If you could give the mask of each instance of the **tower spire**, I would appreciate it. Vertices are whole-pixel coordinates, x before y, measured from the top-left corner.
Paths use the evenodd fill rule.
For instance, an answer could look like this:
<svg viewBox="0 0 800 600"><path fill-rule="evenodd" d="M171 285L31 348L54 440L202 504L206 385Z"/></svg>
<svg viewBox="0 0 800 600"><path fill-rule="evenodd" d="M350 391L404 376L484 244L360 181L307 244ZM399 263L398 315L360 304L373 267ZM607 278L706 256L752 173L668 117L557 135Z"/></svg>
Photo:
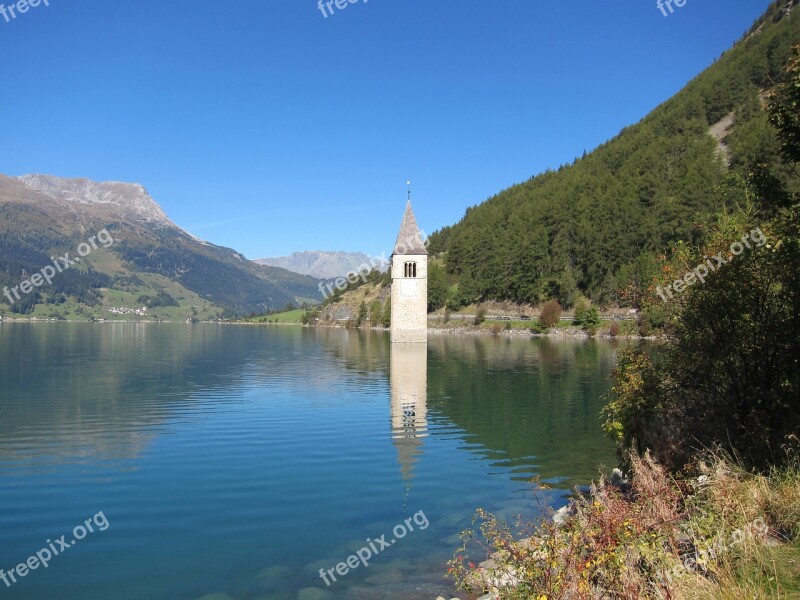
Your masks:
<svg viewBox="0 0 800 600"><path fill-rule="evenodd" d="M411 204L410 198L407 202L403 219L393 252L393 255L423 255L427 256L427 251L425 247L423 239L415 218Z"/></svg>

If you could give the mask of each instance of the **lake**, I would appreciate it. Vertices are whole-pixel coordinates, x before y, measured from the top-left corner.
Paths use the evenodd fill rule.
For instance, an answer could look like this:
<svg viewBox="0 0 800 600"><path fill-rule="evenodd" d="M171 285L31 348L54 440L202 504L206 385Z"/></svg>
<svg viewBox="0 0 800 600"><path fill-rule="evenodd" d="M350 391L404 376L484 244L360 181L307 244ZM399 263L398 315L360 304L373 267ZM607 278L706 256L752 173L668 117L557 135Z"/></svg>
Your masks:
<svg viewBox="0 0 800 600"><path fill-rule="evenodd" d="M0 580L0 597L31 600L198 600L429 599L453 591L443 577L462 530L469 526L476 508L485 507L508 519L539 514L530 481L537 476L551 487L544 498L552 507L562 506L573 487L596 479L601 465L615 467L613 448L601 430L599 414L617 353L613 344L602 341L431 334L428 345L392 345L386 332L199 324L91 323L4 323L0 327L0 558L10 588ZM343 575L335 567L365 548L371 556ZM7 573L39 552L33 560L12 581Z"/></svg>

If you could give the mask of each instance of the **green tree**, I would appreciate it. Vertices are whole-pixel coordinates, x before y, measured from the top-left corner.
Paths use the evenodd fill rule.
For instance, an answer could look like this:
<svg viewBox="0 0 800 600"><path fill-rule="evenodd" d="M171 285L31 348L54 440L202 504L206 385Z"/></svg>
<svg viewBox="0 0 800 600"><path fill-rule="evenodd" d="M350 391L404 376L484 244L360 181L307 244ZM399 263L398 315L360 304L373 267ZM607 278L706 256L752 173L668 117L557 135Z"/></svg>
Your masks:
<svg viewBox="0 0 800 600"><path fill-rule="evenodd" d="M561 306L566 309L572 308L575 304L579 296L579 289L571 267L567 266L558 281L557 288L557 299Z"/></svg>
<svg viewBox="0 0 800 600"><path fill-rule="evenodd" d="M428 268L428 312L433 312L444 306L447 300L448 290L448 281L446 272L437 262L430 262Z"/></svg>
<svg viewBox="0 0 800 600"><path fill-rule="evenodd" d="M368 312L367 306L364 300L360 304L357 316L355 325L360 328L366 319Z"/></svg>
<svg viewBox="0 0 800 600"><path fill-rule="evenodd" d="M573 322L574 325L580 327L590 335L594 335L601 321L598 309L585 299L581 299L576 306Z"/></svg>
<svg viewBox="0 0 800 600"><path fill-rule="evenodd" d="M461 221L434 234L431 245L446 261L447 273L458 286L448 304L453 311L486 299L536 302L555 297L565 308L573 308L579 292L601 306L619 301L627 305L639 299L618 296L618 288L646 284L650 274L640 267L681 240L699 246L704 231L698 224L711 222L715 214L742 201L742 189L732 188L740 197L727 196L720 191L729 179L760 174L778 184L784 180L789 167L777 168L771 152L778 156L774 130L760 108L760 91L771 87L780 77L792 44L797 40L798 12L787 15L785 2L771 4L745 42L739 43L672 98L662 104L640 122L622 130L618 136L575 162L543 173L503 191L466 211ZM773 118L787 132L781 146L800 136L800 113L796 89L788 87L783 90L794 95ZM733 112L736 125L725 139L725 154L721 156L719 143L708 134L709 127Z"/></svg>
<svg viewBox="0 0 800 600"><path fill-rule="evenodd" d="M383 327L388 328L391 326L391 298L388 298L384 306L381 322Z"/></svg>
<svg viewBox="0 0 800 600"><path fill-rule="evenodd" d="M769 121L777 131L781 154L788 163L800 163L800 85L797 80L797 74L800 70L800 45L795 45L792 50L792 56L786 69L788 75L787 79L779 84L771 97L769 116Z"/></svg>
<svg viewBox="0 0 800 600"><path fill-rule="evenodd" d="M319 310L315 307L307 307L301 318L301 323L305 325L309 325L314 323L319 317Z"/></svg>
<svg viewBox="0 0 800 600"><path fill-rule="evenodd" d="M380 300L376 299L371 303L370 308L369 316L370 322L372 327L376 327L380 324L381 318L381 314L382 308Z"/></svg>
<svg viewBox="0 0 800 600"><path fill-rule="evenodd" d="M741 209L724 216L705 232L706 242L663 262L664 283L693 265L702 265L704 257L719 255L727 261L664 306L670 316L669 339L654 355L641 348L620 363L606 413L606 429L625 448L650 449L658 460L675 468L687 464L698 449L720 446L747 467L765 470L789 458L782 448L788 437L800 431L800 276L800 197L789 189L798 189L797 160L800 155L800 138L796 134L796 105L800 79L800 50L796 50L783 82L770 100L769 119L779 127L776 143L787 164L754 157L763 169L741 186L743 194L759 199L759 207Z"/></svg>

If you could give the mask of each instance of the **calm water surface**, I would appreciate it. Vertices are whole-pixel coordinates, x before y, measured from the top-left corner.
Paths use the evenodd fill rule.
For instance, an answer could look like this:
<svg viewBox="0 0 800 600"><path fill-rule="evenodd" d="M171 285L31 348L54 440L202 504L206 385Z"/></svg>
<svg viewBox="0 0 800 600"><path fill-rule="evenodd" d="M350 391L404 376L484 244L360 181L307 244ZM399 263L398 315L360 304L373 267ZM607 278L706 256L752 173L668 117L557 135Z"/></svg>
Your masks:
<svg viewBox="0 0 800 600"><path fill-rule="evenodd" d="M393 348L386 333L205 325L5 323L0 326L0 564L7 572L64 534L72 541L73 528L101 512L109 526L99 517L85 538L8 588L0 581L0 598L35 600L198 600L432 599L451 590L442 576L462 531L479 505L507 517L537 514L529 480L537 475L553 487L546 498L554 507L563 504L571 488L596 478L599 465L614 466L613 450L600 429L599 413L615 358L614 346L604 342L432 335L427 346ZM371 561L326 587L319 575L385 533L390 541L394 527L417 514L420 525Z"/></svg>

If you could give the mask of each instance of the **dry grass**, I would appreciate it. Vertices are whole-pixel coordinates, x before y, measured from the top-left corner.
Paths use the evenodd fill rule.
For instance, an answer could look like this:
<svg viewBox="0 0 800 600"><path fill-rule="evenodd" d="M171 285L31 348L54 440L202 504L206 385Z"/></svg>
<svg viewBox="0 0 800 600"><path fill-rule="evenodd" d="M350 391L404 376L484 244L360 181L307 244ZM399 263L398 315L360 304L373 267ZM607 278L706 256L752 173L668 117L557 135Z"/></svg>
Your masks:
<svg viewBox="0 0 800 600"><path fill-rule="evenodd" d="M479 511L480 533L464 532L465 544L451 563L451 576L464 588L478 592L494 589L502 599L528 598L565 599L626 598L682 599L800 598L800 461L790 461L789 466L766 475L751 475L723 456L711 455L697 464L695 476L676 481L649 456L632 456L631 484L615 487L602 482L587 496L573 500L570 518L560 527L547 518L528 525L524 541L515 541L509 528L484 511ZM469 553L478 552L492 559L479 567L470 562Z"/></svg>

